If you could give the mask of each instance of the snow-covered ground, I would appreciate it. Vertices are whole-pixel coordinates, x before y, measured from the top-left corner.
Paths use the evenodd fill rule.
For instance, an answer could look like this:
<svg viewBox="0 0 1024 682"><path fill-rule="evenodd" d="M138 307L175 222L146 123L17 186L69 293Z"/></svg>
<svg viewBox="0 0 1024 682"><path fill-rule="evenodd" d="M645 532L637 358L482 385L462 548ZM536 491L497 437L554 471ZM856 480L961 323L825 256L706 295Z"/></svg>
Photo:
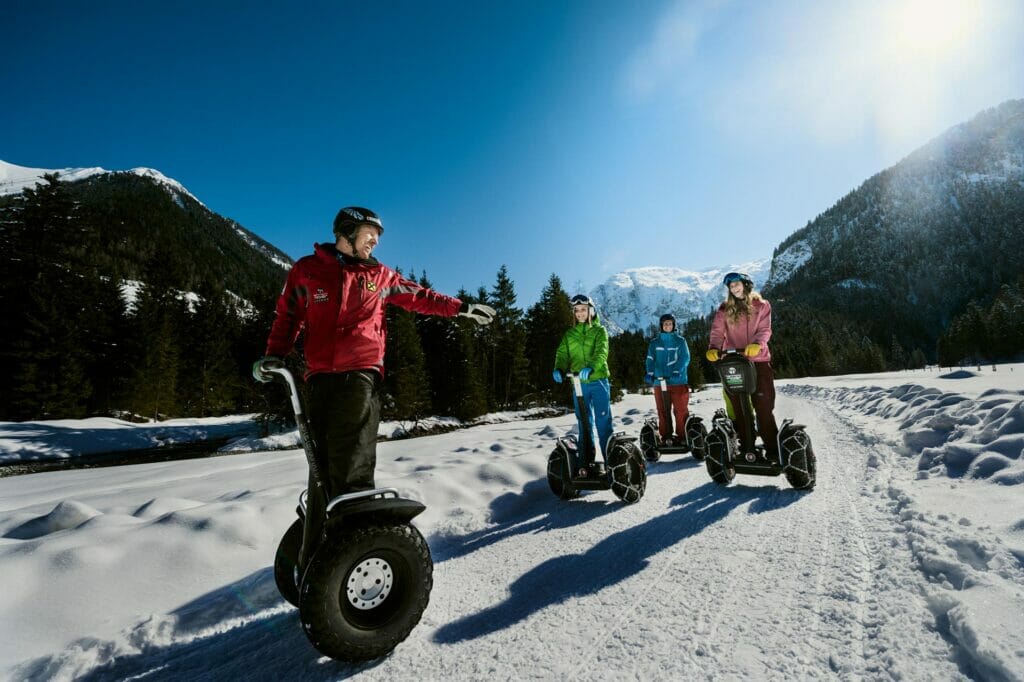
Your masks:
<svg viewBox="0 0 1024 682"><path fill-rule="evenodd" d="M0 675L15 679L563 679L807 679L1024 679L1024 391L1024 364L997 368L923 371L781 382L776 414L806 424L819 460L818 486L810 494L791 491L783 479L741 476L728 488L717 487L691 458L671 455L651 466L647 494L637 505L624 506L609 492L591 493L568 503L553 498L544 479L547 454L572 424L571 416L481 425L440 435L379 444L377 481L429 505L416 522L430 543L435 562L434 589L422 622L391 656L368 666L348 667L318 656L304 638L297 615L276 593L270 565L277 542L291 522L306 473L301 451L291 450L119 467L52 472L0 479L0 622ZM653 409L652 397L632 395L614 406L617 427L634 434ZM713 390L693 395L692 409L709 418L721 399Z"/></svg>

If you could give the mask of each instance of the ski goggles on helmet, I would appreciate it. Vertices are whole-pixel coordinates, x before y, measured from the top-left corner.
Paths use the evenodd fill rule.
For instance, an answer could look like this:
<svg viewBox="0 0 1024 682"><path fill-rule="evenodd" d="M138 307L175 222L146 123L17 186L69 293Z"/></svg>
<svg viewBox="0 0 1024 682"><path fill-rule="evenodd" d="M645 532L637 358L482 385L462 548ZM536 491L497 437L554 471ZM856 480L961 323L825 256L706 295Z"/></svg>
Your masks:
<svg viewBox="0 0 1024 682"><path fill-rule="evenodd" d="M578 305L582 305L593 306L593 302L588 296L584 295L576 295L571 298L571 304L574 306Z"/></svg>
<svg viewBox="0 0 1024 682"><path fill-rule="evenodd" d="M737 281L741 281L752 286L753 284L751 277L745 273L731 272L726 274L723 281L723 285L727 286L732 283Z"/></svg>

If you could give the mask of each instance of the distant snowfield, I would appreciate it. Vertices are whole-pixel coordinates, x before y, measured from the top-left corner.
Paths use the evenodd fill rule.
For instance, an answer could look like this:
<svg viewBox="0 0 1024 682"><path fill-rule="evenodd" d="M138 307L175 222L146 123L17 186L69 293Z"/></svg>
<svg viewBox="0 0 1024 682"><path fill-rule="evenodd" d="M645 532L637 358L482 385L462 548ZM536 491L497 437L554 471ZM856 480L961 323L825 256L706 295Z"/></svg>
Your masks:
<svg viewBox="0 0 1024 682"><path fill-rule="evenodd" d="M591 493L569 503L555 499L544 481L547 454L573 423L571 416L483 425L435 436L379 444L377 482L424 501L429 509L416 520L435 556L434 591L422 622L392 655L374 664L353 668L322 658L307 644L295 610L278 597L271 572L274 549L290 522L306 475L302 451L292 450L120 467L55 472L0 479L0 582L17 588L0 590L0 675L17 679L519 679L870 678L939 679L1024 679L1024 475L1024 365L1002 365L996 370L922 371L781 382L776 414L806 424L819 459L819 486L811 493L794 492L783 479L742 476L722 489L691 459L672 455L651 466L647 494L637 505L624 506L609 492ZM630 395L614 406L616 427L635 434L654 406L651 396ZM713 389L693 395L694 411L709 418L722 399Z"/></svg>

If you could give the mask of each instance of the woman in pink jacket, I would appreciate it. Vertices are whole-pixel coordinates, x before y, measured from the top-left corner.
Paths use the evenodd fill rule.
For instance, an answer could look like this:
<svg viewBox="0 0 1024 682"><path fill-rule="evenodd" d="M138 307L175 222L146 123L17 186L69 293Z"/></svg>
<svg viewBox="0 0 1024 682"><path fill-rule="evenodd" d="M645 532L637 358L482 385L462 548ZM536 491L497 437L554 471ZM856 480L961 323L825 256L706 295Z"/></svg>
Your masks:
<svg viewBox="0 0 1024 682"><path fill-rule="evenodd" d="M771 304L753 289L753 282L748 274L732 272L725 276L723 283L728 289L726 300L718 309L713 320L706 358L712 362L717 362L721 349L739 349L754 362L757 378L757 390L751 397L761 438L770 458L778 457L777 442L778 429L773 412L775 400L774 376L768 342L772 335L771 322ZM726 394L732 405L732 414L737 414L739 406L735 401L740 398Z"/></svg>

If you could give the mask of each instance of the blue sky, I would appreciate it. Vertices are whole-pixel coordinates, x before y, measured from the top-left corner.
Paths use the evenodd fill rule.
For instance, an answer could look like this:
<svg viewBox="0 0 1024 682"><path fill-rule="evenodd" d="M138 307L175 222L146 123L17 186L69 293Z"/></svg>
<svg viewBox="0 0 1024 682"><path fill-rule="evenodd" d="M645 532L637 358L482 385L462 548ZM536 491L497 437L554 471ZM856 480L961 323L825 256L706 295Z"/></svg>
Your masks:
<svg viewBox="0 0 1024 682"><path fill-rule="evenodd" d="M699 269L769 256L776 245L860 183L956 123L1007 99L1024 97L1024 2L1006 1L902 0L815 3L701 1L329 2L0 2L0 57L5 95L0 110L0 158L16 165L47 168L99 166L115 171L146 165L177 179L216 212L234 219L297 258L309 252L314 241L330 240L330 223L339 206L360 203L381 213L387 230L376 255L388 265L426 273L441 292L492 285L499 266L507 264L524 307L534 302L552 272L570 288L591 287L624 268L654 265Z"/></svg>

